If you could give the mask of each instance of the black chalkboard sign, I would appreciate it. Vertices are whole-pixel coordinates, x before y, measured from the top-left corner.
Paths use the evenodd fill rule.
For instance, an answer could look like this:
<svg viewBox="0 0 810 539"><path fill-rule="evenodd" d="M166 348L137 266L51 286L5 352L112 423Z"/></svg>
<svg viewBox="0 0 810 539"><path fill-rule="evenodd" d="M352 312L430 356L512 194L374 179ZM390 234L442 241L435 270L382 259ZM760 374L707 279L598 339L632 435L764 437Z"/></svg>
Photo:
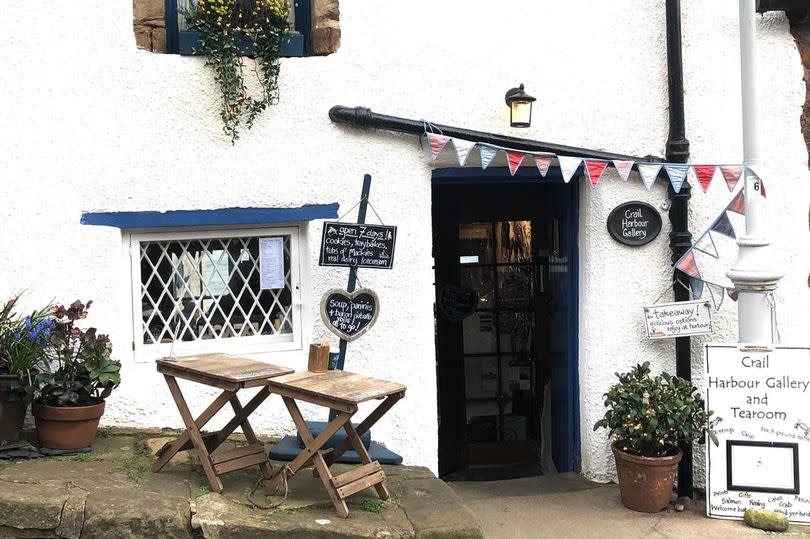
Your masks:
<svg viewBox="0 0 810 539"><path fill-rule="evenodd" d="M615 241L630 246L641 246L649 243L657 237L662 227L662 221L660 213L652 206L643 202L631 201L620 205L613 209L607 220L607 229Z"/></svg>
<svg viewBox="0 0 810 539"><path fill-rule="evenodd" d="M392 226L334 222L324 222L319 266L327 266L388 269L392 268L396 236L396 227Z"/></svg>
<svg viewBox="0 0 810 539"><path fill-rule="evenodd" d="M479 301L478 293L474 289L453 284L449 284L441 288L439 292L439 307L449 320L454 321L460 321L474 313Z"/></svg>
<svg viewBox="0 0 810 539"><path fill-rule="evenodd" d="M321 301L321 319L328 329L346 341L352 341L358 338L370 329L376 321L379 313L379 304L377 296L373 290L366 288L360 288L351 293L340 289L331 289L324 294Z"/></svg>

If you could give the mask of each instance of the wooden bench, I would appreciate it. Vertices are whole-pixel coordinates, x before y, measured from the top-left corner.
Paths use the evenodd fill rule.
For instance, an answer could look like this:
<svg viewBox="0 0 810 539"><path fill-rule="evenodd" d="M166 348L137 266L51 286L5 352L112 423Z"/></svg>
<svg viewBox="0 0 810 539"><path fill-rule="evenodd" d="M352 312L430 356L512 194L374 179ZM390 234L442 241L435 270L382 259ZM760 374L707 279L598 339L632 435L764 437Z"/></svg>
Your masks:
<svg viewBox="0 0 810 539"><path fill-rule="evenodd" d="M179 437L163 446L157 453L158 458L151 470L158 473L179 451L195 449L206 476L213 491L220 493L223 489L219 476L225 473L257 464L266 480L271 478L271 469L263 445L257 438L248 420L248 416L269 396L270 392L266 384L268 379L292 373L291 369L236 356L216 353L172 359L166 358L157 360L157 371L163 374L186 428ZM184 379L223 390L197 418L193 418L179 387L176 378ZM228 402L236 415L218 432L202 434L201 430ZM249 445L227 451L213 453L239 425ZM239 389L261 387L260 391L243 407L237 396Z"/></svg>

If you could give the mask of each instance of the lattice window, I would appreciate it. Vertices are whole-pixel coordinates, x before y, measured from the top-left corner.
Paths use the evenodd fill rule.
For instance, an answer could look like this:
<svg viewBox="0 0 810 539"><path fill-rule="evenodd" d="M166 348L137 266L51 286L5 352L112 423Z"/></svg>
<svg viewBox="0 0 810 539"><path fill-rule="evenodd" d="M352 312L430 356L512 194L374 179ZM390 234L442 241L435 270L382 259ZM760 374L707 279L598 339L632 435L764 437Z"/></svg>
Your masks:
<svg viewBox="0 0 810 539"><path fill-rule="evenodd" d="M134 349L146 360L170 353L176 354L203 351L230 351L259 352L300 348L300 295L298 257L298 230L294 227L246 231L133 234L130 241L133 275ZM283 265L283 287L262 289L260 274L263 265L272 266L272 257L260 261L260 238L281 238Z"/></svg>

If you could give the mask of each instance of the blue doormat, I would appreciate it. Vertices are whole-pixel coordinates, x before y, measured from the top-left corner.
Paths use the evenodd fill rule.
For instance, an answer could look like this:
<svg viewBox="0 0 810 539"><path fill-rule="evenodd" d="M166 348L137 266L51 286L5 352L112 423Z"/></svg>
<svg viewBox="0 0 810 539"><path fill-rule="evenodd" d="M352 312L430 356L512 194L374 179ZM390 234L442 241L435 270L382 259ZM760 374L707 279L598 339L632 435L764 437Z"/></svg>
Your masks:
<svg viewBox="0 0 810 539"><path fill-rule="evenodd" d="M297 436L286 436L278 443L274 445L270 453L270 458L274 460L289 461L293 460L301 451ZM368 450L372 460L378 461L382 464L401 464L403 460L401 456L391 451L375 442L371 442ZM361 463L359 457L355 451L351 450L345 452L338 461L339 463L357 464Z"/></svg>

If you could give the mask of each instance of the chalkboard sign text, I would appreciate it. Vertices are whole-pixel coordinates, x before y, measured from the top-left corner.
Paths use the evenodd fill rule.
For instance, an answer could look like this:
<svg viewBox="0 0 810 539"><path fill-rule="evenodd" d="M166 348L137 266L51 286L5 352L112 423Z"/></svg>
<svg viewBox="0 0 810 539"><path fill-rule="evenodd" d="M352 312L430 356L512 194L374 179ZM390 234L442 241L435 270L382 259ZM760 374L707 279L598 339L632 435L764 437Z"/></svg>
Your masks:
<svg viewBox="0 0 810 539"><path fill-rule="evenodd" d="M608 231L615 241L630 246L641 246L651 242L658 236L662 227L662 220L659 212L650 205L642 202L635 201L618 205L609 215L607 221Z"/></svg>
<svg viewBox="0 0 810 539"><path fill-rule="evenodd" d="M327 266L365 268L392 269L393 264L394 252L396 237L396 227L392 226L334 222L324 222L319 266Z"/></svg>

